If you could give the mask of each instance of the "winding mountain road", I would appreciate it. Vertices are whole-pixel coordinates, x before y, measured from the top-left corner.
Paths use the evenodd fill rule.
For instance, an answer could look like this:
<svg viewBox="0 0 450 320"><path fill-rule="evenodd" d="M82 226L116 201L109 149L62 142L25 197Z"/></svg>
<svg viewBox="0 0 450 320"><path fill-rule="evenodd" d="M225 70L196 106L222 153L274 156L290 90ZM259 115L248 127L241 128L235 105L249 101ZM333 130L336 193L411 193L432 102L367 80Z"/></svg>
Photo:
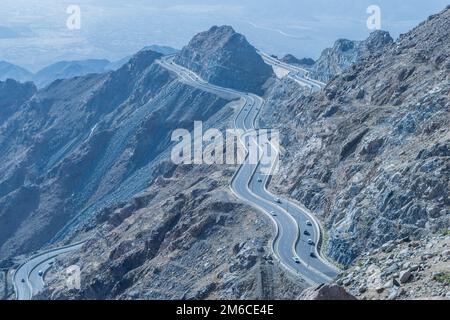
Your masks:
<svg viewBox="0 0 450 320"><path fill-rule="evenodd" d="M18 268L13 275L13 283L17 300L30 300L36 294L43 290L44 286L44 278L45 274L51 267L56 257L75 251L81 248L84 242L80 242L78 243L58 248L51 249L36 255L21 265Z"/></svg>
<svg viewBox="0 0 450 320"><path fill-rule="evenodd" d="M279 199L267 190L272 174L267 174L267 168L262 169L263 164L260 160L257 164L251 162L247 152L247 157L234 176L231 185L232 191L244 202L260 210L271 218L276 228L276 235L272 244L272 248L279 262L289 271L302 277L310 284L328 283L339 274L339 270L325 259L321 254L320 247L322 240L320 225L315 216L296 203L288 199ZM161 59L159 63L168 70L175 72L182 81L189 85L222 95L226 94L238 99L243 99L244 105L235 119L235 129L245 130L246 134L241 139L244 146L255 147L247 143L258 143L254 138L246 142L247 135L256 131L256 120L265 103L264 99L256 95L214 85L208 83L193 72L175 63L174 56L166 56ZM302 78L314 90L320 89L322 84L306 78ZM280 62L276 62L278 67L296 70ZM271 152L277 153L276 148L270 143ZM275 62L271 59L263 59L267 62ZM299 73L296 71L295 75L300 77Z"/></svg>
<svg viewBox="0 0 450 320"><path fill-rule="evenodd" d="M299 276L312 285L329 282L339 274L339 270L325 259L320 252L322 237L320 225L316 218L304 208L289 199L279 198L266 190L272 175L262 168L264 164L260 161L254 163L250 159L248 151L244 162L235 173L230 186L235 195L246 203L256 208L272 219L276 232L272 245L272 249L280 264L294 274ZM235 128L247 132L240 138L244 146L261 148L254 138L258 133L256 126L256 120L265 103L264 99L254 94L243 92L210 84L188 69L175 64L173 55L163 57L158 63L165 68L177 74L180 80L187 84L205 91L212 92L219 95L243 100L243 106L235 119ZM36 294L43 290L45 273L49 270L57 257L80 249L84 242L74 244L58 248L51 249L36 255L24 263L14 272L13 280L17 300L29 300ZM260 53L266 63L287 70L288 76L297 81L301 85L309 86L312 91L321 90L323 83L307 78L307 71L281 62L263 53ZM267 148L262 148L264 152L278 152L273 144L269 143ZM250 136L249 142L244 141Z"/></svg>
<svg viewBox="0 0 450 320"><path fill-rule="evenodd" d="M320 91L325 85L325 83L309 78L309 71L303 68L291 64L285 63L267 54L262 52L258 52L265 62L273 67L277 67L283 69L287 71L287 76L301 85L309 87L313 91Z"/></svg>

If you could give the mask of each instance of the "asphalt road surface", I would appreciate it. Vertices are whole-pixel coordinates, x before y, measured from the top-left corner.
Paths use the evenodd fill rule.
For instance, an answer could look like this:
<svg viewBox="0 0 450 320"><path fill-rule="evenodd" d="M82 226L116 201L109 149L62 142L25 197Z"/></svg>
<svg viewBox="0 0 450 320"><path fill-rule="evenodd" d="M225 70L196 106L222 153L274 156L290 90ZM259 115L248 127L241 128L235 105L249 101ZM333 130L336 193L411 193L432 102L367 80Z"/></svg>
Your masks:
<svg viewBox="0 0 450 320"><path fill-rule="evenodd" d="M42 253L36 255L21 265L16 271L13 276L13 282L17 300L29 300L44 288L44 278L45 274L50 268L55 260L56 257L75 251L81 248L84 242L78 243L63 247L48 250Z"/></svg>

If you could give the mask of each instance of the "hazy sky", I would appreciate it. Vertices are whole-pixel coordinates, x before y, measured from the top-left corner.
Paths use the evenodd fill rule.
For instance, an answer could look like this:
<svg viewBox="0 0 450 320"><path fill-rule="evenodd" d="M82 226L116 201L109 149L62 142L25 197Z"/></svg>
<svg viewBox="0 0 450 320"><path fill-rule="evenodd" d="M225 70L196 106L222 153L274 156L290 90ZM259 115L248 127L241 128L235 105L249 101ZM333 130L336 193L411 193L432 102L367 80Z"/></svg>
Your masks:
<svg viewBox="0 0 450 320"><path fill-rule="evenodd" d="M310 57L317 58L321 51L339 38L364 39L370 32L366 24L368 15L366 11L369 5L378 5L381 10L382 29L389 30L394 37L407 31L431 14L436 13L449 4L449 0L376 0L246 0L147 0L38 0L2 0L0 11L0 59L24 66L34 71L45 65L65 59L106 58L112 60L116 60L133 53L147 45L154 44L167 45L180 48L197 32L207 29L213 25L229 24L245 35L253 45L270 53L279 54L292 53L300 57ZM69 16L66 12L68 5L78 5L81 10L81 30L69 30L65 24Z"/></svg>

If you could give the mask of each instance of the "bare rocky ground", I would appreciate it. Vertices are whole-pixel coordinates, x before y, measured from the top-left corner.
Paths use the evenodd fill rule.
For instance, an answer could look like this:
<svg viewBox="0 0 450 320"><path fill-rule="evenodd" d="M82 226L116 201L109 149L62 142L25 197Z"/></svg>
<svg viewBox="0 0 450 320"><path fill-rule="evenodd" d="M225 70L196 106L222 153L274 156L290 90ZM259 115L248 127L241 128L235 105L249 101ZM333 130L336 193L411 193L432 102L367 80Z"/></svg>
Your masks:
<svg viewBox="0 0 450 320"><path fill-rule="evenodd" d="M359 299L371 299L408 300L413 299L450 300L450 235L432 237L414 241L407 239L388 242L378 249L365 254L357 261L355 265L340 276L336 283L342 285Z"/></svg>

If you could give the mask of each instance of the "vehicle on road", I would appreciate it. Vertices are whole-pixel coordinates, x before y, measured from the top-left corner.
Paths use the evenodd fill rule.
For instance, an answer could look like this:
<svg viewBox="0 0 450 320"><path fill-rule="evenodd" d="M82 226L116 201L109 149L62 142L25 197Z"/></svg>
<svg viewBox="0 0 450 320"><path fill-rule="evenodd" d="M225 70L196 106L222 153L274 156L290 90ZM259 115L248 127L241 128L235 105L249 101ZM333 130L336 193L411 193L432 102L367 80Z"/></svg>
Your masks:
<svg viewBox="0 0 450 320"><path fill-rule="evenodd" d="M298 264L300 264L300 259L297 257L293 257L294 262Z"/></svg>
<svg viewBox="0 0 450 320"><path fill-rule="evenodd" d="M281 204L282 203L280 198L276 198L275 201L277 203Z"/></svg>
<svg viewBox="0 0 450 320"><path fill-rule="evenodd" d="M304 232L304 236L305 235L309 236L310 234L311 233L307 230L305 230Z"/></svg>
<svg viewBox="0 0 450 320"><path fill-rule="evenodd" d="M262 181L262 179L260 178L257 180L260 184Z"/></svg>
<svg viewBox="0 0 450 320"><path fill-rule="evenodd" d="M314 243L312 239L308 239L308 243L309 245L313 245Z"/></svg>
<svg viewBox="0 0 450 320"><path fill-rule="evenodd" d="M42 270L39 270L38 274L41 278L42 277L44 273L43 272Z"/></svg>
<svg viewBox="0 0 450 320"><path fill-rule="evenodd" d="M311 252L310 255L310 257L315 258L316 257L314 252Z"/></svg>
<svg viewBox="0 0 450 320"><path fill-rule="evenodd" d="M311 226L312 226L312 224L310 220L307 220L306 223L306 225Z"/></svg>
<svg viewBox="0 0 450 320"><path fill-rule="evenodd" d="M23 277L21 280L22 283L25 283L25 279Z"/></svg>
<svg viewBox="0 0 450 320"><path fill-rule="evenodd" d="M272 211L269 213L273 216L277 216L278 215L274 212L276 211Z"/></svg>

